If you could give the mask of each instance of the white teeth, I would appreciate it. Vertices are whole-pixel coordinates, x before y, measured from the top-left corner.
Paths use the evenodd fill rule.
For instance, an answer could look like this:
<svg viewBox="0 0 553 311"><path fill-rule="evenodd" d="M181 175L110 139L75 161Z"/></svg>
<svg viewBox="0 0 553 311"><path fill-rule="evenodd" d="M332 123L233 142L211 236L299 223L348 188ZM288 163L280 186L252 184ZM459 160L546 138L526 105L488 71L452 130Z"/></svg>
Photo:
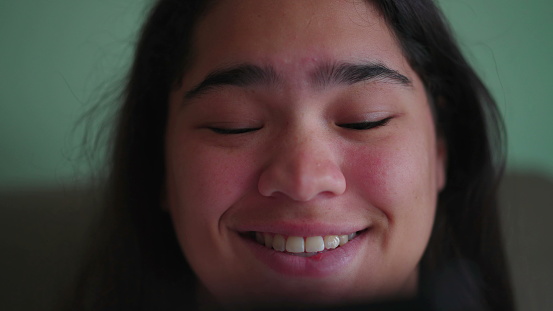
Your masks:
<svg viewBox="0 0 553 311"><path fill-rule="evenodd" d="M292 236L288 238L286 242L286 251L294 253L302 253L305 251L304 242L304 238L302 237Z"/></svg>
<svg viewBox="0 0 553 311"><path fill-rule="evenodd" d="M255 237L257 242L261 244L264 244L265 239L262 233L256 232Z"/></svg>
<svg viewBox="0 0 553 311"><path fill-rule="evenodd" d="M327 249L334 249L340 245L340 239L338 236L334 235L324 236L324 247Z"/></svg>
<svg viewBox="0 0 553 311"><path fill-rule="evenodd" d="M269 233L265 233L255 232L255 240L266 247L281 252L285 251L306 257L308 257L325 250L331 250L344 245L356 237L358 233L352 233L348 235L338 235L316 236L306 237L292 236L286 237L279 234L274 235Z"/></svg>
<svg viewBox="0 0 553 311"><path fill-rule="evenodd" d="M273 235L267 234L269 233L265 233L263 234L264 238L264 245L268 248L272 248L273 242ZM262 242L261 244L263 244Z"/></svg>
<svg viewBox="0 0 553 311"><path fill-rule="evenodd" d="M325 248L323 237L319 236L315 236L311 237L307 237L305 240L305 251L308 252L316 252L323 251Z"/></svg>
<svg viewBox="0 0 553 311"><path fill-rule="evenodd" d="M340 242L339 245L341 246L345 245L348 241L348 235L340 235L339 238Z"/></svg>
<svg viewBox="0 0 553 311"><path fill-rule="evenodd" d="M272 248L275 250L280 251L284 251L286 247L286 242L285 238L281 235L275 235L272 242Z"/></svg>

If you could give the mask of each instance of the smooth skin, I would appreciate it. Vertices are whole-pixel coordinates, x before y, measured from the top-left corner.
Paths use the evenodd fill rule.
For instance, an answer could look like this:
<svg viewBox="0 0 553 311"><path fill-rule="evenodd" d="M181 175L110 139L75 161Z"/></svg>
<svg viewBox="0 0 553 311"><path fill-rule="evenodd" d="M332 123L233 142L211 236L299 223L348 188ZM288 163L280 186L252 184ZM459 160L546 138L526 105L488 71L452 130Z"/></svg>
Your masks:
<svg viewBox="0 0 553 311"><path fill-rule="evenodd" d="M193 60L170 99L166 140L167 203L180 245L206 296L223 305L236 305L265 302L318 303L327 304L413 296L417 291L418 265L430 237L436 207L437 195L444 185L446 152L436 133L428 98L421 80L409 65L395 37L374 7L363 1L341 1L287 0L275 1L244 0L218 2L200 21L195 33ZM328 270L305 273L294 265L288 274L276 269L255 254L273 250L261 250L245 235L245 231L258 231L303 236L345 233L364 230L355 247L349 248L347 260L329 260ZM384 75L352 82L334 81L327 73L341 64L383 65L398 76ZM263 69L265 74L245 81L220 83L204 88L197 88L211 73L246 65Z"/></svg>

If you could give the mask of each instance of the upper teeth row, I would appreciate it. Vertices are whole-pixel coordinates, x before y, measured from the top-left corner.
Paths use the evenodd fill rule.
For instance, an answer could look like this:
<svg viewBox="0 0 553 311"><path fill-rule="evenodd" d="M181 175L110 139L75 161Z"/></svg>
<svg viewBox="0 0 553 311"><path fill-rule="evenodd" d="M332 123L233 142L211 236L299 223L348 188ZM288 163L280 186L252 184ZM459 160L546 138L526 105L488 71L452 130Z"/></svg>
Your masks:
<svg viewBox="0 0 553 311"><path fill-rule="evenodd" d="M269 248L282 252L286 251L293 253L305 253L319 252L328 249L334 249L345 244L356 236L356 233L352 233L348 235L334 235L305 237L292 236L286 237L278 234L274 235L273 234L256 232L255 236L257 242Z"/></svg>

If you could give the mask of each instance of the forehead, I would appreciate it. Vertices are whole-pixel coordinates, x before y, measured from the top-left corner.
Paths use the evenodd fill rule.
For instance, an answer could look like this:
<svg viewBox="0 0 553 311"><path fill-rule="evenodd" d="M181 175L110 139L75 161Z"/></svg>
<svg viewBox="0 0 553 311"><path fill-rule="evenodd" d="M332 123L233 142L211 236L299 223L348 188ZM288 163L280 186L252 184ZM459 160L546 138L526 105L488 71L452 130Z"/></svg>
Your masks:
<svg viewBox="0 0 553 311"><path fill-rule="evenodd" d="M408 76L412 73L395 38L381 15L368 1L334 0L325 1L315 0L281 0L277 1L265 0L253 0L227 1L223 0L216 3L200 21L196 30L194 40L194 60L190 67L193 79L195 75L205 75L210 69L243 63L271 66L291 77L304 75L323 63L342 61L354 63L363 62L382 63L404 73Z"/></svg>

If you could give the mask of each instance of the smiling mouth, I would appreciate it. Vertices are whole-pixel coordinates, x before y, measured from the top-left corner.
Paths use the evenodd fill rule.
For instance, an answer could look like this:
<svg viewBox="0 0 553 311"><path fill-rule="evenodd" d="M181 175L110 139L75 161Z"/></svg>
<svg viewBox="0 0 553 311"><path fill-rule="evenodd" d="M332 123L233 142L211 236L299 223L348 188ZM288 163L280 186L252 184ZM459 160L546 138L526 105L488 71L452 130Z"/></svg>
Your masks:
<svg viewBox="0 0 553 311"><path fill-rule="evenodd" d="M284 236L279 234L255 232L249 232L248 235L258 243L270 249L281 252L303 257L310 257L326 251L330 251L345 245L350 241L356 238L360 234L367 230L366 229L345 235L337 235L315 236L306 237L294 236Z"/></svg>

